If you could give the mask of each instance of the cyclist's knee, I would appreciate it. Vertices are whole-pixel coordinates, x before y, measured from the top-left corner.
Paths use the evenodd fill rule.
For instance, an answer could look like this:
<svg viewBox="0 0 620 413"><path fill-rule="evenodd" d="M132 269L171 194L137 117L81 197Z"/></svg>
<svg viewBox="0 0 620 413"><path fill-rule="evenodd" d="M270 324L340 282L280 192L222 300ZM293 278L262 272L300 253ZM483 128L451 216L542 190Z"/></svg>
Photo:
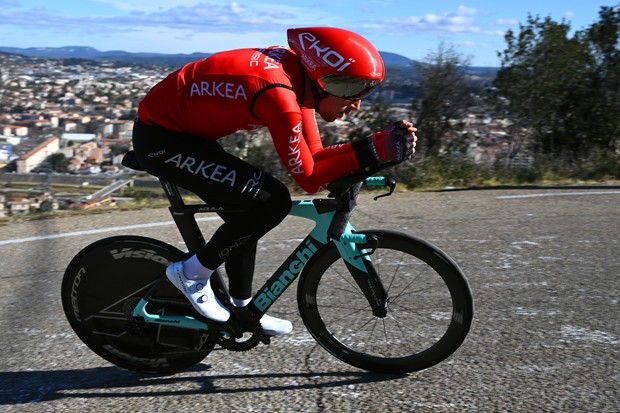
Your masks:
<svg viewBox="0 0 620 413"><path fill-rule="evenodd" d="M287 187L280 181L270 176L267 176L261 190L261 204L262 208L268 211L270 216L279 222L287 216L290 211L292 204L291 196Z"/></svg>

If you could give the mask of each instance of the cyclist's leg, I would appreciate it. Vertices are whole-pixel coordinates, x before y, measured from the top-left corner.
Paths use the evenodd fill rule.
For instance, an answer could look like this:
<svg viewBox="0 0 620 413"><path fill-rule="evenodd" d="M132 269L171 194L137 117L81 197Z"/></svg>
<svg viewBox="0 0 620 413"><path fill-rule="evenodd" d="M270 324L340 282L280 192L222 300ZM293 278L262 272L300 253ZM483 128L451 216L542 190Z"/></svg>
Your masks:
<svg viewBox="0 0 620 413"><path fill-rule="evenodd" d="M229 289L233 304L238 307L243 307L251 302L252 294L252 281L254 273L257 243L255 242L250 245L248 245L238 254L233 256L225 262L226 268L226 272L229 278ZM293 327L290 321L264 314L260 320L261 325L264 332L269 335L279 335L289 333Z"/></svg>
<svg viewBox="0 0 620 413"><path fill-rule="evenodd" d="M255 254L255 243L269 231L280 223L287 215L291 207L291 199L287 188L281 182L251 165L235 157L224 152L224 157L229 157L226 165L233 165L239 175L248 170L262 173L262 181L255 190L256 196L250 196L242 190L223 191L217 192L217 199L231 204L243 206L248 211L243 213L237 213L230 217L226 217L223 224L214 233L204 249L198 252L198 257L203 264L209 268L216 268L224 262L240 254ZM240 272L251 268L253 273L253 261L246 256L232 266ZM248 277L250 273L239 273L239 276ZM204 196L208 198L208 190ZM256 177L256 172L251 175ZM201 193L197 194L202 197Z"/></svg>
<svg viewBox="0 0 620 413"><path fill-rule="evenodd" d="M166 179L196 194L206 201L215 199L229 204L242 206L247 212L234 214L214 233L206 248L197 254L201 262L210 268L216 268L229 258L244 250L245 245L251 245L271 229L280 223L290 211L291 201L289 192L285 185L260 169L224 151L218 143L171 131L155 126L148 126L137 121L134 131L134 147L140 163L149 173Z"/></svg>
<svg viewBox="0 0 620 413"><path fill-rule="evenodd" d="M206 269L215 269L225 261L240 254L239 261L232 263L234 283L240 282L239 289L234 291L243 297L251 290L251 278L253 271L253 259L257 240L274 227L289 213L291 203L289 191L282 183L255 167L223 151L219 144L154 126L147 126L138 121L134 129L134 148L141 164L149 173L166 179L195 193L205 200L213 199L242 206L249 212L225 218L224 224L215 232L205 248L199 251L196 258ZM246 272L247 267L252 269Z"/></svg>
<svg viewBox="0 0 620 413"><path fill-rule="evenodd" d="M257 246L257 242L253 242L244 247L239 253L230 257L225 263L226 273L229 278L229 291L232 297L240 299L245 299L252 296L252 284L255 267L256 254ZM221 213L222 219L233 219L230 217L225 217Z"/></svg>
<svg viewBox="0 0 620 413"><path fill-rule="evenodd" d="M262 225L254 227L254 236L237 248L238 242L226 243L222 245L233 245L236 247L225 250L227 254L225 258L226 271L229 278L230 292L234 305L239 307L247 305L250 301L252 296L252 281L254 273L257 243L258 239L275 226L287 215L290 209L290 197L285 186L273 178L267 175L260 191L264 193L269 193L271 197L263 199L262 204L252 208L252 213L246 216L250 218L253 224L257 224L262 221ZM250 225L238 214L219 214L226 222L215 233L203 251L207 253L211 252L211 245L217 245L218 241L217 236L221 234L228 236L235 232L232 228L237 228L242 235ZM278 318L265 314L260 318L260 323L265 334L272 335L288 334L293 328L290 321Z"/></svg>

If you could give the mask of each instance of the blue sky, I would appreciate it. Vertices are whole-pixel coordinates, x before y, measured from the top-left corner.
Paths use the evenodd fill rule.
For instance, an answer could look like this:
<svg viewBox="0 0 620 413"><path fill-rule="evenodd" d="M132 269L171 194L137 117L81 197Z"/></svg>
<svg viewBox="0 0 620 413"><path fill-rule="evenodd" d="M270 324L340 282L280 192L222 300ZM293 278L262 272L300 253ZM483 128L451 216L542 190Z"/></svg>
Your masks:
<svg viewBox="0 0 620 413"><path fill-rule="evenodd" d="M400 54L412 59L422 60L442 42L452 47L476 66L499 66L497 55L506 45L503 36L509 28L518 31L519 23L524 23L529 15L549 16L556 21L567 20L574 30L584 29L597 20L601 6L619 6L619 0L514 0L509 2L493 0L426 1L404 0L308 0L303 2L287 0L240 0L236 2L205 0L0 0L0 46L19 47L91 46L100 50L123 50L133 52L185 53L200 52L209 53L232 48L286 44L285 28L323 25L340 27L355 31L367 37L379 50Z"/></svg>

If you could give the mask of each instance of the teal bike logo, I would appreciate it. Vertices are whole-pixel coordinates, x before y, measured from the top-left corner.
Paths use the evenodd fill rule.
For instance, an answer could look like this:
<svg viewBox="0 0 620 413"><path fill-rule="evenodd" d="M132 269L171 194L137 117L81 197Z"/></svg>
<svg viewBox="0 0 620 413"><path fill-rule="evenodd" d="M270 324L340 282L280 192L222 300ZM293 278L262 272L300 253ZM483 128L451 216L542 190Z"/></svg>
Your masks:
<svg viewBox="0 0 620 413"><path fill-rule="evenodd" d="M254 302L255 307L262 312L266 310L286 289L297 277L306 263L312 256L317 251L317 247L308 239L303 247L298 249L292 259L288 264L288 268L281 273L271 284L267 285L255 299Z"/></svg>

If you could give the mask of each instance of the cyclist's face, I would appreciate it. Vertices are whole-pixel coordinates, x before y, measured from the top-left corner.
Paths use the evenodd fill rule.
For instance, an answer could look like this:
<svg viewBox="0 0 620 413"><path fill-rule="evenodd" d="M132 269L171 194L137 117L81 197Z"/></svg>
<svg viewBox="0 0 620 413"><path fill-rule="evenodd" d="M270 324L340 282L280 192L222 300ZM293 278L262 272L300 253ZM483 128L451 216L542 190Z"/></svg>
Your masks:
<svg viewBox="0 0 620 413"><path fill-rule="evenodd" d="M359 110L361 102L359 99L355 100L342 99L331 95L329 95L320 101L318 109L319 114L325 121L330 122L334 121L353 111Z"/></svg>

